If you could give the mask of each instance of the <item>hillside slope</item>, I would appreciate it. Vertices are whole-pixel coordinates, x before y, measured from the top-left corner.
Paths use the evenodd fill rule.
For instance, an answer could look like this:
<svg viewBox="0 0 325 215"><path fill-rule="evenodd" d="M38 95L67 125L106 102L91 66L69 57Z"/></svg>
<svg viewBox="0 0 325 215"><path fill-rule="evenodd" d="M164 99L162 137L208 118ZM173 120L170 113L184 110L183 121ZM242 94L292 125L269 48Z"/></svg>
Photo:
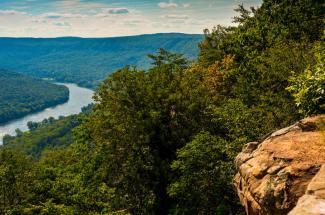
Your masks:
<svg viewBox="0 0 325 215"><path fill-rule="evenodd" d="M67 87L63 86L56 85L39 79L27 77L23 75L0 70L0 81L1 85L0 90L0 123L3 123L13 119L19 118L32 112L35 112L51 106L66 102L69 97L69 91Z"/></svg>
<svg viewBox="0 0 325 215"><path fill-rule="evenodd" d="M198 43L203 39L203 35L190 35L174 33L172 34L158 34L111 38L79 38L71 37L46 39L34 38L0 38L0 64L4 68L39 77L48 77L59 81L72 82L88 87L93 87L110 73L126 65L136 65L142 68L147 68L150 62L146 55L155 53L160 47L170 51L185 54L186 57L193 59L197 56L198 50Z"/></svg>

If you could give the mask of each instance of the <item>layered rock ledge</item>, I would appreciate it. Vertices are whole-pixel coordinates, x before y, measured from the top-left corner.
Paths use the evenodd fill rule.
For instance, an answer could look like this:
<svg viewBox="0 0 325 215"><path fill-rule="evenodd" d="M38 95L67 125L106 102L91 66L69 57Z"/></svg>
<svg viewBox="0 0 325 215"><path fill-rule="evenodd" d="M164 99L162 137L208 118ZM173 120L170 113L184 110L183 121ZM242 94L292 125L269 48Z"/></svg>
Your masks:
<svg viewBox="0 0 325 215"><path fill-rule="evenodd" d="M288 214L297 204L297 207L289 214L309 214L305 211L300 213L298 210L305 209L312 214L325 214L325 167L320 171L322 165L325 164L325 133L323 128L325 121L325 115L323 115L302 120L293 125L273 133L261 141L249 143L244 146L243 150L236 158L236 164L238 171L234 179L234 184L241 202L244 206L247 214L252 215L256 214L271 215L277 215Z"/></svg>

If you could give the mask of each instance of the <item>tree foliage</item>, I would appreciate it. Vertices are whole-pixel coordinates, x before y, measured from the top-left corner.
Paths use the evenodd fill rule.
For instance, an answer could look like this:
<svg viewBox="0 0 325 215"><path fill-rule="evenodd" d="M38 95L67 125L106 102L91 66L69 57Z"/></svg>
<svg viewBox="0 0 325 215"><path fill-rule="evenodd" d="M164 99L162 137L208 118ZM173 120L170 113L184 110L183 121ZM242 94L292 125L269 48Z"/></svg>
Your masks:
<svg viewBox="0 0 325 215"><path fill-rule="evenodd" d="M230 214L235 211L238 206L234 200L235 196L231 185L234 172L233 165L233 159L231 145L225 141L225 140L207 133L199 133L192 141L182 148L177 151L177 159L172 163L171 167L176 175L175 179L170 185L168 189L169 195L178 199L179 200L177 206L172 210L172 214Z"/></svg>
<svg viewBox="0 0 325 215"><path fill-rule="evenodd" d="M317 60L317 64L309 67L302 73L297 76L295 76L290 79L292 85L287 89L292 92L295 98L296 104L302 113L307 116L309 115L320 114L325 113L325 65L324 67L325 61L325 47L323 43L316 47L315 53Z"/></svg>
<svg viewBox="0 0 325 215"><path fill-rule="evenodd" d="M233 160L244 143L255 140L275 130L288 125L303 117L294 103L298 102L305 114L323 113L324 87L323 49L318 49L316 57L312 48L320 42L323 29L324 4L319 0L264 0L262 7L249 9L239 6L236 27L218 27L210 31L206 30L204 40L199 44L200 54L197 61L190 63L181 55L161 49L155 54L149 55L152 61L152 67L146 71L128 66L116 71L103 82L95 94L96 103L91 111L81 117L82 123L74 131L76 135L72 144L63 144L62 148L43 147L35 136L52 137L42 134L49 131L57 131L69 124L69 120L44 126L30 123L31 133L22 133L17 137L6 137L7 141L12 141L12 150L18 150L26 142L28 146L37 146L39 158L33 165L35 178L27 195L22 195L24 204L8 203L5 210L22 214L26 213L93 214L237 214L243 213L231 184L235 170ZM45 146L57 145L58 135L51 141L45 142ZM68 125L68 131L65 135L72 136L71 129ZM24 170L18 170L19 174L23 174ZM30 154L30 150L23 151Z"/></svg>

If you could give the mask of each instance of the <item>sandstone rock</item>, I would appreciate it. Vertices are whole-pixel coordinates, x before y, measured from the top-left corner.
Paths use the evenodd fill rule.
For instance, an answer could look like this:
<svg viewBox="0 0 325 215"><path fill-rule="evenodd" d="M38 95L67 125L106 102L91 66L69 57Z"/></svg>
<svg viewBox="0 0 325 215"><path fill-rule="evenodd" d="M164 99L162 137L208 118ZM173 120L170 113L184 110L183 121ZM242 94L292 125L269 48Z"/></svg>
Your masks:
<svg viewBox="0 0 325 215"><path fill-rule="evenodd" d="M312 195L313 195L319 198L325 199L325 165L323 165L319 172L317 174L308 185L306 193Z"/></svg>
<svg viewBox="0 0 325 215"><path fill-rule="evenodd" d="M325 165L323 165L321 169L308 185L306 192L306 194L301 197L298 201L297 205L296 206L289 214L290 215L324 215L325 213Z"/></svg>
<svg viewBox="0 0 325 215"><path fill-rule="evenodd" d="M325 200L323 199L318 199L314 196L310 195L303 195L299 200L297 206L287 215L324 215L325 213Z"/></svg>
<svg viewBox="0 0 325 215"><path fill-rule="evenodd" d="M286 214L297 204L299 198L306 194L300 201L304 208L308 202L313 202L320 211L322 211L325 192L324 188L325 178L325 173L317 179L313 179L316 174L320 169L321 165L325 163L325 133L319 127L320 122L325 121L325 115L314 117L303 120L293 125L268 135L265 139L259 142L248 143L244 147L242 152L237 157L235 161L238 171L234 179L234 183L241 202L245 207L247 214L279 215Z"/></svg>

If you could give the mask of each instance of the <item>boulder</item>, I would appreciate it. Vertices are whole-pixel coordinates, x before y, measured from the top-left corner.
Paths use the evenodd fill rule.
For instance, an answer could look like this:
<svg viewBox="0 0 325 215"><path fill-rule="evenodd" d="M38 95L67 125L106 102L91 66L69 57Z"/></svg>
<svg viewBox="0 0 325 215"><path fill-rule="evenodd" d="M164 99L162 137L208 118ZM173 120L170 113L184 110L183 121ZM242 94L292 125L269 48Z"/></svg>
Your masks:
<svg viewBox="0 0 325 215"><path fill-rule="evenodd" d="M302 120L289 127L280 130L269 135L259 142L252 142L245 145L242 152L236 158L235 162L238 171L234 179L234 184L241 202L244 206L247 214L280 215L289 213L296 205L300 197L304 196L300 201L304 208L308 202L313 202L320 208L319 211L323 210L323 203L317 202L320 198L324 199L324 190L319 188L324 186L320 179L313 179L325 162L325 134L322 126L325 121L325 115L323 115ZM318 177L324 180L324 175Z"/></svg>

